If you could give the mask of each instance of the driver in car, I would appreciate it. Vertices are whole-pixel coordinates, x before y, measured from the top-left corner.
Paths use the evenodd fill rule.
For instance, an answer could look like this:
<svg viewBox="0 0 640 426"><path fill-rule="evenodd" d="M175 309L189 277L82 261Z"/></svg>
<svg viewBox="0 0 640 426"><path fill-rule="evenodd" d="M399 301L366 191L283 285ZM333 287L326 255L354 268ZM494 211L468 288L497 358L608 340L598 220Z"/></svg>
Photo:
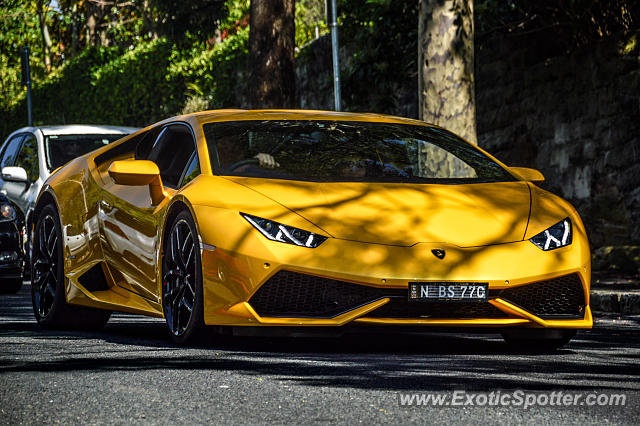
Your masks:
<svg viewBox="0 0 640 426"><path fill-rule="evenodd" d="M248 151L248 147L244 144L235 136L231 136L229 137L218 137L216 143L220 164L223 169L228 169L235 164L244 160L255 159L259 167L272 169L273 168L280 167L280 165L271 154L262 152L252 156ZM247 163L233 169L239 170L252 165L251 163Z"/></svg>

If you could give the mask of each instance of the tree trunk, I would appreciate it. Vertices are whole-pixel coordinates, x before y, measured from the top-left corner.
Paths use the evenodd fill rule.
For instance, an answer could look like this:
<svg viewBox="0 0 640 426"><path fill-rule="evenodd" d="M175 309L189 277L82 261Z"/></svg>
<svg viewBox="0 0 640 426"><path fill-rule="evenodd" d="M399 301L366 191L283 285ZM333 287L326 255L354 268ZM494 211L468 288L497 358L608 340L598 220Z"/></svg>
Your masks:
<svg viewBox="0 0 640 426"><path fill-rule="evenodd" d="M46 71L49 72L51 71L52 59L52 45L46 21L46 13L45 6L43 2L38 2L38 14L41 33L43 48L43 60Z"/></svg>
<svg viewBox="0 0 640 426"><path fill-rule="evenodd" d="M295 0L252 0L250 8L249 65L249 101L252 108L289 108L294 107L295 99L295 70L294 66L295 26L294 16L295 8Z"/></svg>
<svg viewBox="0 0 640 426"><path fill-rule="evenodd" d="M87 1L86 10L87 31L88 29L87 39L88 45L94 46L107 45L105 30L100 25L102 22L106 11L103 5Z"/></svg>
<svg viewBox="0 0 640 426"><path fill-rule="evenodd" d="M473 0L420 0L419 21L419 62L419 98L420 116L423 120L446 128L456 133L472 143L477 144L475 111L474 56Z"/></svg>

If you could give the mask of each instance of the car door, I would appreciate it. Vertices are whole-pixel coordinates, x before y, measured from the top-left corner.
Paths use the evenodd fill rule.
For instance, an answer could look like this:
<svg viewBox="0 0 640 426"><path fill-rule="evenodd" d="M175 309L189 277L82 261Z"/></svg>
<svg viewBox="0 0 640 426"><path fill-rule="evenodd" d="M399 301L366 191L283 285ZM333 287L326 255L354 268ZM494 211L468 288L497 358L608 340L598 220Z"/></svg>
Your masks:
<svg viewBox="0 0 640 426"><path fill-rule="evenodd" d="M14 161L13 166L23 168L27 174L28 182L5 182L3 189L6 193L7 197L15 202L27 217L29 212L32 207L38 194L39 187L38 183L39 175L39 167L38 146L36 136L31 133L27 133L24 138Z"/></svg>
<svg viewBox="0 0 640 426"><path fill-rule="evenodd" d="M118 286L155 301L159 301L158 287L156 280L159 265L156 264L156 254L160 248L160 225L163 212L163 208L152 204L148 186L132 186L118 185L112 181L106 183L99 206L100 228L103 233L103 253ZM176 193L195 154L195 141L191 129L185 124L170 124L163 128L149 149L139 149L136 158L154 161L158 165L165 190L171 196Z"/></svg>

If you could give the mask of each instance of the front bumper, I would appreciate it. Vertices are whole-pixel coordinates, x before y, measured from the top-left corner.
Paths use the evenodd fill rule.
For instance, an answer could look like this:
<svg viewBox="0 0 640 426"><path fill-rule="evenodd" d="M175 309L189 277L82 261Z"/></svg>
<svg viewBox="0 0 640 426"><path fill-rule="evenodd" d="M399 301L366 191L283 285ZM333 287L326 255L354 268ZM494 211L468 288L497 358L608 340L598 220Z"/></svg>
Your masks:
<svg viewBox="0 0 640 426"><path fill-rule="evenodd" d="M443 244L422 243L409 247L389 246L342 240L330 238L315 250L267 241L260 235L245 235L243 241L232 248L222 247L202 251L205 324L244 326L341 326L347 324L473 327L503 327L512 326L566 328L592 328L593 320L589 306L590 262L588 244L584 234L575 232L573 244L546 253L527 241L480 247L464 248ZM489 283L489 301L462 306L459 302L446 302L436 310L424 303L418 303L423 309L403 310L410 282L478 282ZM278 291L262 294L283 274L293 274L300 279L278 296ZM336 309L320 310L305 301L306 293L311 293L310 300L324 299L319 304L337 304ZM289 300L301 297L302 301L297 309L276 309ZM438 259L431 252L434 248L445 249L445 259ZM323 289L312 288L310 282L334 283ZM546 291L544 285L555 282L560 291ZM572 288L569 297L562 291L567 285ZM560 303L567 296L571 303ZM369 296L356 297L360 292ZM270 298L273 306L267 306Z"/></svg>

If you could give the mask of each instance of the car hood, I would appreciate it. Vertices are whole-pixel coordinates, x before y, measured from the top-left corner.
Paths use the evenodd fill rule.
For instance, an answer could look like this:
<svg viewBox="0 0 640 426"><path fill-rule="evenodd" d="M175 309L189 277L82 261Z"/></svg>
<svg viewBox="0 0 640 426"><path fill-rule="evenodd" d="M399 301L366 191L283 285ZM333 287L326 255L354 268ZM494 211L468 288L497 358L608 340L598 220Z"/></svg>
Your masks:
<svg viewBox="0 0 640 426"><path fill-rule="evenodd" d="M352 182L324 183L238 177L227 177L232 181L249 188L279 203L316 225L334 238L391 245L410 246L420 242L436 242L452 244L462 247L470 247L519 241L523 240L530 212L530 191L527 183L521 181L511 182L452 185L371 183Z"/></svg>

